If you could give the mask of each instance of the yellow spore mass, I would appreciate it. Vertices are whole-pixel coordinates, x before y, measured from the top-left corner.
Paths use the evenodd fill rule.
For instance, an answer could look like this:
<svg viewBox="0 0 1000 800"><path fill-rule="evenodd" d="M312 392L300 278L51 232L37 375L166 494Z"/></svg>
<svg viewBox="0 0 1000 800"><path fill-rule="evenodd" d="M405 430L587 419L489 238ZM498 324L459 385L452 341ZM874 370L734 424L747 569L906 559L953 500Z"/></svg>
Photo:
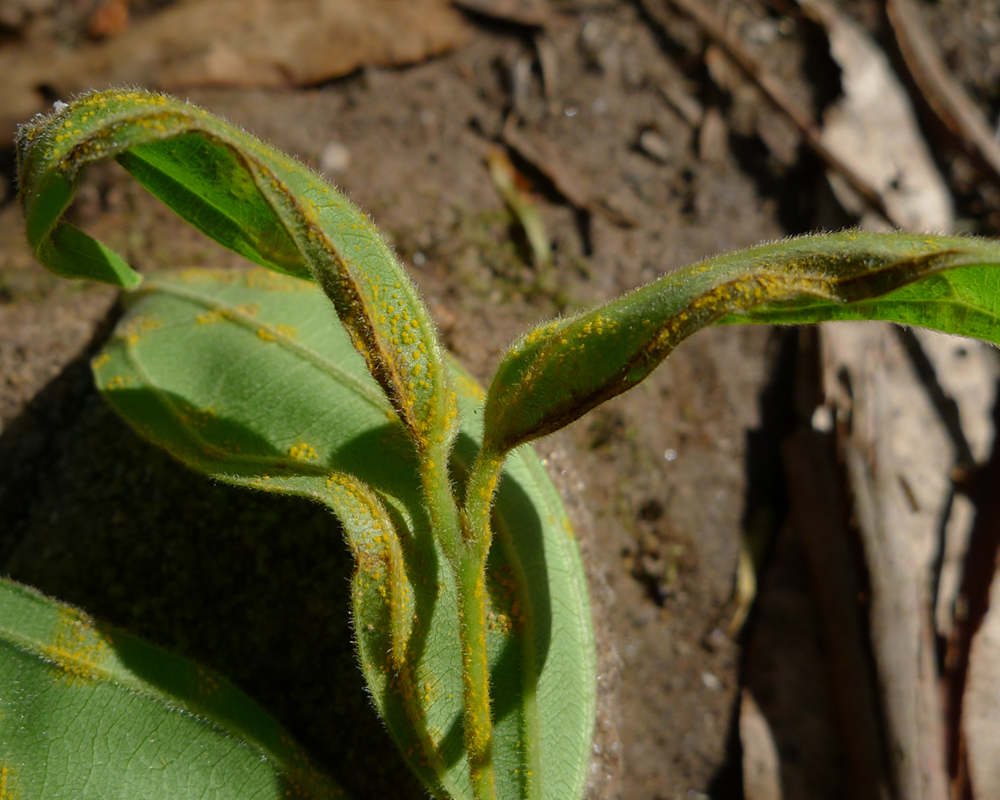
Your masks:
<svg viewBox="0 0 1000 800"><path fill-rule="evenodd" d="M305 443L298 443L291 446L288 451L289 457L297 461L309 462L318 459L317 451L311 446Z"/></svg>
<svg viewBox="0 0 1000 800"><path fill-rule="evenodd" d="M137 344L144 335L163 326L163 322L157 319L145 316L136 316L126 321L116 332L116 337L131 345Z"/></svg>
<svg viewBox="0 0 1000 800"><path fill-rule="evenodd" d="M17 796L14 794L13 777L13 771L11 767L5 766L0 767L0 800L13 800Z"/></svg>
<svg viewBox="0 0 1000 800"><path fill-rule="evenodd" d="M73 609L61 607L58 621L50 644L42 649L43 655L70 677L94 678L98 667L104 662L110 651L111 637L99 631L91 618Z"/></svg>

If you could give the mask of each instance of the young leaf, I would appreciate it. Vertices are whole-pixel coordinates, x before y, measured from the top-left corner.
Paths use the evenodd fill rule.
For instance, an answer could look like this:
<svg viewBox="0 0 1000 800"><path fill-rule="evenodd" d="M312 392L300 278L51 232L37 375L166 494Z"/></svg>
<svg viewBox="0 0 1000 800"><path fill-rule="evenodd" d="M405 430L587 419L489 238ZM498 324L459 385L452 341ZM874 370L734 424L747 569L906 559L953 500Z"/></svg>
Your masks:
<svg viewBox="0 0 1000 800"><path fill-rule="evenodd" d="M127 287L137 286L141 278L115 253L60 219L72 199L81 170L93 163L113 158L162 201L204 233L262 266L318 282L333 302L354 343L423 455L434 452L443 463L457 428L457 410L431 320L410 280L370 220L317 174L237 128L192 105L150 92L115 90L82 96L57 112L26 124L18 134L18 176L28 238L40 262L57 274L99 280Z"/></svg>
<svg viewBox="0 0 1000 800"><path fill-rule="evenodd" d="M120 632L101 625L81 612L7 580L0 580L0 797L22 800L79 800L114 797L271 799L344 797L342 790L316 772L270 716L218 675Z"/></svg>
<svg viewBox="0 0 1000 800"><path fill-rule="evenodd" d="M457 582L440 541L434 537L423 497L418 461L404 430L323 298L311 284L258 269L250 272L187 271L151 280L129 300L130 307L105 349L94 361L95 379L109 401L139 432L202 472L231 483L304 496L327 505L340 516L357 563L353 583L353 616L360 661L375 703L412 768L436 794L470 799L474 792L463 733L465 709ZM593 641L582 566L561 501L532 452L524 451L511 458L496 504L496 545L489 553L486 588L486 646L492 690L493 762L497 797L561 800L580 796L589 759L594 707ZM465 474L477 452L480 393L468 377L460 374L462 432L454 456L455 473Z"/></svg>
<svg viewBox="0 0 1000 800"><path fill-rule="evenodd" d="M503 358L490 387L485 408L484 450L499 454L565 426L599 404L639 383L684 339L707 325L738 322L813 323L826 320L879 319L922 326L1000 343L1000 244L984 239L853 232L803 237L714 258L672 273L654 283L591 311L541 325L515 343Z"/></svg>
<svg viewBox="0 0 1000 800"><path fill-rule="evenodd" d="M448 473L449 456L458 428L458 403L431 321L414 287L371 222L343 196L313 172L243 132L192 105L147 92L114 90L85 96L20 129L17 143L20 194L30 241L40 261L58 274L93 278L133 287L140 279L116 254L59 220L73 196L80 171L92 163L113 158L183 218L224 245L273 270L301 277L312 276L332 301L343 326L404 427L420 460L421 492L434 537L440 541L448 558L447 568L459 577L460 634L465 670L466 737L474 783L482 800L492 797L491 712L483 641L482 574L473 582L463 548L462 531ZM75 260L75 250L87 256Z"/></svg>

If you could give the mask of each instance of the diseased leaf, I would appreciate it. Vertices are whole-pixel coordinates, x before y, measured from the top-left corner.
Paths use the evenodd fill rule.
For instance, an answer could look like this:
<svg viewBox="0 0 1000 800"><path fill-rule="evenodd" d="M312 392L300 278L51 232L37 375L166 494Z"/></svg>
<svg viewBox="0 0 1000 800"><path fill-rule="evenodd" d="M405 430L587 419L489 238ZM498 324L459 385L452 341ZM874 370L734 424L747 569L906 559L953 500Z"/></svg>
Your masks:
<svg viewBox="0 0 1000 800"><path fill-rule="evenodd" d="M142 280L121 258L60 219L73 197L81 170L94 162L115 159L157 197L201 231L256 263L291 275L315 280L330 297L345 328L414 440L425 462L444 461L457 427L457 409L433 326L416 290L371 221L319 175L235 127L194 106L161 95L137 91L111 91L86 95L51 115L37 119L18 132L18 168L20 192L30 242L39 260L56 274L104 281L132 289Z"/></svg>
<svg viewBox="0 0 1000 800"><path fill-rule="evenodd" d="M374 700L411 767L434 792L457 798L473 797L463 734L463 682L456 584L441 542L432 536L414 447L323 297L308 283L260 269L248 272L187 271L151 280L129 300L130 307L105 349L94 361L95 378L108 401L142 434L206 474L231 483L308 497L327 505L340 516L357 564L352 586L354 624L360 660ZM493 756L497 797L563 800L581 795L590 753L594 708L594 651L584 575L570 526L557 494L534 455L528 449L511 458L497 498L493 546L487 568L487 644L492 688ZM457 372L463 424L453 459L453 473L463 477L478 450L481 392L466 374Z"/></svg>
<svg viewBox="0 0 1000 800"><path fill-rule="evenodd" d="M343 797L344 791L314 770L271 717L217 674L96 622L81 611L46 598L30 589L0 578L0 797L22 800L101 800L112 797L148 798L211 797L217 800L283 800L289 796L317 799Z"/></svg>
<svg viewBox="0 0 1000 800"><path fill-rule="evenodd" d="M916 325L1000 343L1000 244L984 239L853 232L803 237L714 258L672 273L654 283L593 310L543 324L516 342L503 358L491 384L485 407L484 447L499 454L565 426L599 404L639 383L686 337L711 324L746 322L805 324L829 320L878 319Z"/></svg>
<svg viewBox="0 0 1000 800"><path fill-rule="evenodd" d="M460 595L459 646L463 668L464 734L470 770L479 800L493 797L492 721L487 656L484 650L483 572L488 539L483 531L463 531L448 469L459 417L458 401L430 319L415 288L369 219L314 172L201 109L160 95L137 91L110 91L87 95L18 131L19 188L30 241L38 258L55 272L135 287L140 279L121 259L60 219L74 193L80 171L91 163L113 158L183 218L224 245L277 272L314 279L332 301L344 329L400 421L419 462L420 492L431 535L442 547ZM467 544L481 539L475 558L469 558ZM74 261L76 250L88 251L85 261Z"/></svg>

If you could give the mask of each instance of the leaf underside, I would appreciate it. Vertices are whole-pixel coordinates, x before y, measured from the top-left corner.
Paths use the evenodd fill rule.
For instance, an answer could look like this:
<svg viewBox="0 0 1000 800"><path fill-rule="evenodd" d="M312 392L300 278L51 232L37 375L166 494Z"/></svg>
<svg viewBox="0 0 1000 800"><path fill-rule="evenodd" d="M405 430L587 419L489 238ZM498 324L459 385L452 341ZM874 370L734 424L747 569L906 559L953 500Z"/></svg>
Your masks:
<svg viewBox="0 0 1000 800"><path fill-rule="evenodd" d="M101 800L108 798L212 797L221 800L282 800L290 796L314 799L344 797L344 791L317 773L271 717L217 674L118 631L100 625L80 611L7 580L0 580L0 797L22 800Z"/></svg>
<svg viewBox="0 0 1000 800"><path fill-rule="evenodd" d="M440 545L431 535L419 483L415 448L322 295L309 283L257 269L247 272L196 270L154 278L135 295L110 342L94 361L95 380L107 399L141 434L200 471L230 483L307 497L327 505L341 518L356 563L352 594L354 624L360 660L376 704L411 767L436 794L459 798L472 796L462 733L463 691L455 587ZM589 759L594 709L594 656L590 616L579 553L559 497L533 452L526 449L510 459L494 512L495 541L488 561L487 640L493 693L494 759L498 798L566 798L580 796ZM463 424L452 464L461 479L478 449L481 391L468 376L456 370Z"/></svg>
<svg viewBox="0 0 1000 800"><path fill-rule="evenodd" d="M454 397L432 322L414 286L371 221L341 193L303 165L221 119L193 105L151 92L114 90L85 95L55 113L20 128L18 136L18 176L28 238L38 259L55 274L102 281L133 289L143 280L118 255L61 219L74 194L81 170L94 163L114 158L145 187L188 222L224 246L269 269L317 282L334 304L340 320L421 452L446 452L455 432Z"/></svg>
<svg viewBox="0 0 1000 800"><path fill-rule="evenodd" d="M489 759L496 769L497 797L578 797L589 756L594 704L593 644L582 568L559 498L530 452L512 459L497 506L497 540L491 551L485 590L478 584L459 612L456 589L463 540L450 484L475 458L481 417L475 410L477 391L448 364L421 299L371 221L320 176L254 138L197 107L145 91L111 91L87 95L18 131L18 174L28 238L39 260L54 273L135 288L142 280L118 255L62 220L83 168L114 158L146 188L199 230L266 269L237 280L207 273L163 280L140 298L95 366L97 381L113 405L141 434L201 471L231 483L313 498L339 513L358 568L353 587L356 640L365 675L382 715L411 766L435 793L459 797L491 795ZM483 623L476 605L486 593L488 632L469 638ZM316 282L337 311L300 283L298 277Z"/></svg>

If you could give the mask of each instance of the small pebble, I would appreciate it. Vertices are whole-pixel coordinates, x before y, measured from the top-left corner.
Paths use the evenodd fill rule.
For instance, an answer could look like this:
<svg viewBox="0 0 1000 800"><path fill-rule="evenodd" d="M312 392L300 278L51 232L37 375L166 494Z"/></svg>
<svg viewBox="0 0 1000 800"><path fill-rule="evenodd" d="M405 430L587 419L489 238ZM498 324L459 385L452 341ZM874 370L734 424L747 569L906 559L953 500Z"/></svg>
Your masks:
<svg viewBox="0 0 1000 800"><path fill-rule="evenodd" d="M320 168L322 172L331 175L339 174L345 172L351 164L351 154L349 149L343 144L339 142L330 142L324 147L320 157Z"/></svg>
<svg viewBox="0 0 1000 800"><path fill-rule="evenodd" d="M712 691L719 691L722 687L721 681L716 676L709 672L702 672L701 679L706 688Z"/></svg>
<svg viewBox="0 0 1000 800"><path fill-rule="evenodd" d="M745 29L744 34L747 40L759 45L768 45L772 44L779 38L780 32L779 27L775 21L770 19L761 19L751 24Z"/></svg>
<svg viewBox="0 0 1000 800"><path fill-rule="evenodd" d="M703 641L705 648L710 652L716 652L721 648L727 644L729 640L724 631L719 628L715 628L711 632Z"/></svg>
<svg viewBox="0 0 1000 800"><path fill-rule="evenodd" d="M585 43L589 44L597 41L601 34L601 24L597 19L592 19L586 23L581 33L581 40Z"/></svg>
<svg viewBox="0 0 1000 800"><path fill-rule="evenodd" d="M815 408L811 421L811 425L814 430L821 433L829 433L833 431L835 422L833 411L828 405L820 405Z"/></svg>
<svg viewBox="0 0 1000 800"><path fill-rule="evenodd" d="M641 132L638 141L638 146L640 151L651 158L661 163L668 163L671 153L671 148L669 142L659 133L652 129L648 129Z"/></svg>
<svg viewBox="0 0 1000 800"><path fill-rule="evenodd" d="M128 0L101 0L93 10L87 22L86 33L91 39L105 39L122 33L128 28L129 20L129 5Z"/></svg>
<svg viewBox="0 0 1000 800"><path fill-rule="evenodd" d="M726 124L719 109L713 107L707 109L699 135L698 144L699 154L704 161L718 164L724 161L728 150L728 132Z"/></svg>

